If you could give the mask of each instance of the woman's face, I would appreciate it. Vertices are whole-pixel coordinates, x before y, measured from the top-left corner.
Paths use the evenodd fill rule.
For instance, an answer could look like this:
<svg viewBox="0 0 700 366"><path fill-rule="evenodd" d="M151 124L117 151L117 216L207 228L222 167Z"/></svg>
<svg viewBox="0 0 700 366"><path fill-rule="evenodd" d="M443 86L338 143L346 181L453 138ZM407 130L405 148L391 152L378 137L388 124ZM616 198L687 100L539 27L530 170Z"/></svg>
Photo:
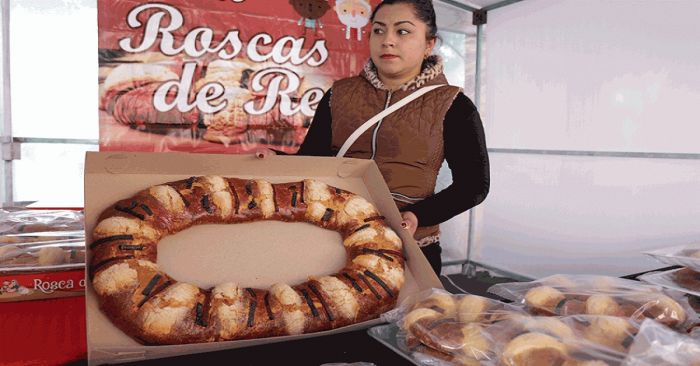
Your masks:
<svg viewBox="0 0 700 366"><path fill-rule="evenodd" d="M428 25L416 17L413 6L409 4L393 4L383 6L376 14L372 26L370 38L370 56L377 68L379 75L384 78L409 80L420 73L422 62L432 51L435 41L426 39Z"/></svg>

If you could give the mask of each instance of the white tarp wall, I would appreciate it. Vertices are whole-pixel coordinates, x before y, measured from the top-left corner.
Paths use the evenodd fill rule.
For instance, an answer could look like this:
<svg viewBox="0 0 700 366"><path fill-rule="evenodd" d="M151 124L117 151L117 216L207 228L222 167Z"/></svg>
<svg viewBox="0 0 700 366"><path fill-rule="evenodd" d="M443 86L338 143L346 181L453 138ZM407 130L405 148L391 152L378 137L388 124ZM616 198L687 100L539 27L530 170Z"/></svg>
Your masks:
<svg viewBox="0 0 700 366"><path fill-rule="evenodd" d="M700 241L700 154L700 135L700 1L574 0L528 0L489 12L485 33L484 83L481 108L491 155L491 193L480 209L473 259L534 278L556 273L593 273L621 275L664 266L638 253L645 250ZM677 159L551 154L551 150L602 152L677 153ZM513 149L536 150L517 154Z"/></svg>

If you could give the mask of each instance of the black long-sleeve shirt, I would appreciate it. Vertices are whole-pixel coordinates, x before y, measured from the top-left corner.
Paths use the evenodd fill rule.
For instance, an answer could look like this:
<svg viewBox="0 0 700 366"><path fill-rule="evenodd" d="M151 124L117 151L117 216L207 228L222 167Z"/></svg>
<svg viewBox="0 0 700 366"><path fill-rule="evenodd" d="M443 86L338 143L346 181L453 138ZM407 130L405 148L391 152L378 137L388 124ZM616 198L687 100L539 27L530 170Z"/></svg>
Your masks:
<svg viewBox="0 0 700 366"><path fill-rule="evenodd" d="M446 114L443 123L444 155L452 174L453 182L447 188L419 202L404 207L401 211L410 211L417 215L419 226L429 226L441 223L481 203L488 194L490 183L489 161L486 146L483 125L476 107L463 93L459 93ZM332 119L330 105L331 90L324 95L320 102L305 140L297 154L313 156L334 156L338 151L332 151Z"/></svg>

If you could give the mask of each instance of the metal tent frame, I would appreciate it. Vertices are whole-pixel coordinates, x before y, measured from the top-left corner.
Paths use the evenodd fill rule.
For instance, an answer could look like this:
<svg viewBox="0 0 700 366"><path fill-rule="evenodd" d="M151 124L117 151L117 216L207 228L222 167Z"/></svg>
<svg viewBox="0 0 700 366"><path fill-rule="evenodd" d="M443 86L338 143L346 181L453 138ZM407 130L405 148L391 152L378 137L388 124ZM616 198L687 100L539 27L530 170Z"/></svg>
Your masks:
<svg viewBox="0 0 700 366"><path fill-rule="evenodd" d="M97 145L99 140L91 139L76 139L17 137L12 134L11 88L10 41L10 0L0 0L2 21L2 71L3 93L1 114L2 114L2 130L0 130L0 141L2 156L3 188L0 192L0 202L8 203L14 201L13 161L21 159L21 143L71 144ZM484 27L487 23L489 12L526 0L504 0L482 7L477 7L454 0L434 0L472 14L472 24L476 26L476 44L475 97L474 103L481 108L481 94L482 78L481 71L483 63ZM545 150L489 148L489 153L508 154L615 157L624 158L689 159L700 160L700 154L670 153L658 153L589 151L571 150ZM442 265L462 265L462 273L473 276L477 267L501 273L513 278L524 278L516 274L473 261L472 256L472 248L475 240L474 219L470 212L469 216L467 254L466 259L446 262Z"/></svg>

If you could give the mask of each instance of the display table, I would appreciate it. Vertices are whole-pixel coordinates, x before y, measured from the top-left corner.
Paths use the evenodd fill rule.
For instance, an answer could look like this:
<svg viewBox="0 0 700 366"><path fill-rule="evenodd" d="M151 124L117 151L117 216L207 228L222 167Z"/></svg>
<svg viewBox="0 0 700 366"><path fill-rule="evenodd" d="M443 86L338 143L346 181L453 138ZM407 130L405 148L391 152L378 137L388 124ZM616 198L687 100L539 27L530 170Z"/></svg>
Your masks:
<svg viewBox="0 0 700 366"><path fill-rule="evenodd" d="M62 364L86 357L86 341L85 300L84 296L77 296L56 299L10 302L0 303L0 351L0 364L4 366L49 365Z"/></svg>
<svg viewBox="0 0 700 366"><path fill-rule="evenodd" d="M201 364L205 365L229 363L239 365L277 365L283 361L292 365L312 365L317 366L326 363L336 363L371 362L378 366L391 365L413 365L410 362L372 338L367 334L367 330L360 330L341 334L244 348L145 361L128 363L130 365L186 365ZM490 285L461 275L450 275L450 280L471 293L484 296L495 297L485 292ZM453 286L443 275L441 279L446 289L453 291ZM78 365L87 363L83 360L72 364Z"/></svg>
<svg viewBox="0 0 700 366"><path fill-rule="evenodd" d="M368 335L366 329L336 335L229 350L129 363L135 365L162 365L223 364L224 362L239 365L277 365L282 361L295 365L321 365L325 363L358 362L371 362L378 366L389 365L411 365L411 363L390 349L381 344ZM54 339L44 332L45 326L55 328L55 324L42 324L31 311L31 305L39 305L39 301L33 302L16 303L17 309L29 319L26 323L27 327L24 331L19 329L13 334L2 329L2 345L15 344L15 336L29 337L30 328L41 329L44 336L32 335L44 349L51 349L55 351L57 347L65 347L66 357L73 356L73 358L64 358L56 361L63 363L78 356L83 358L69 364L74 365L86 365L85 354L79 355L85 349L85 323L80 321L70 325L64 324L65 339ZM485 291L493 284L462 275L441 276L445 289L454 293L460 293L464 290L473 294L494 298L495 296ZM81 297L50 301L56 301L56 306L62 306L60 311L71 310L66 316L84 317L84 304L77 303L85 300ZM37 348L26 346L30 348L10 352L13 356L8 365L46 364L41 362L33 363L21 362L17 355L39 355ZM634 279L643 273L638 273L624 277ZM68 308L67 302L76 302ZM12 303L0 305L12 306ZM5 315L5 308L0 308Z"/></svg>
<svg viewBox="0 0 700 366"><path fill-rule="evenodd" d="M69 364L74 365L87 365L86 341L85 306L84 295L66 298L31 301L0 303L0 349L0 364L4 366L47 365ZM237 365L274 365L285 359L294 365L318 365L335 362L372 362L378 365L410 365L410 363L369 336L366 329L352 332L329 336L231 350L189 355L132 363L142 365L187 365L200 364L207 365L233 362Z"/></svg>

